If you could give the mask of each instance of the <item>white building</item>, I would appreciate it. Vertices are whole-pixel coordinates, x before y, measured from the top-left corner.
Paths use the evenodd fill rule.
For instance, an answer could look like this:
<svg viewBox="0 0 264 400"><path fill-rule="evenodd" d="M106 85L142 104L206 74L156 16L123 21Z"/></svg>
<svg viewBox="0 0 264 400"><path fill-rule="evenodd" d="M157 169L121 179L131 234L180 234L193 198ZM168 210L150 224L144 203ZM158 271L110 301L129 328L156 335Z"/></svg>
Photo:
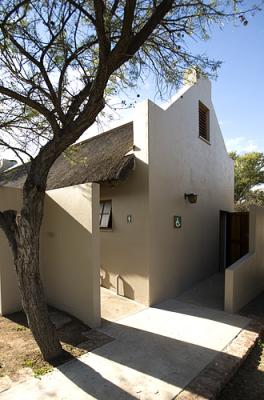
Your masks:
<svg viewBox="0 0 264 400"><path fill-rule="evenodd" d="M41 239L41 269L48 302L55 307L67 311L92 326L100 324L100 284L120 294L147 305L153 305L167 298L174 297L197 282L219 271L219 231L220 211L233 211L234 186L233 163L227 152L211 99L211 83L203 77L197 82L182 89L169 107L164 110L149 100L139 104L133 122L104 133L75 146L68 157L62 155L54 164L49 174L46 204ZM0 233L0 313L4 314L16 311L21 307L11 255L4 233ZM21 192L26 172L26 167L19 167L2 174L0 181L0 207L19 209L21 202ZM234 294L229 284L228 303ZM101 230L98 223L100 214Z"/></svg>

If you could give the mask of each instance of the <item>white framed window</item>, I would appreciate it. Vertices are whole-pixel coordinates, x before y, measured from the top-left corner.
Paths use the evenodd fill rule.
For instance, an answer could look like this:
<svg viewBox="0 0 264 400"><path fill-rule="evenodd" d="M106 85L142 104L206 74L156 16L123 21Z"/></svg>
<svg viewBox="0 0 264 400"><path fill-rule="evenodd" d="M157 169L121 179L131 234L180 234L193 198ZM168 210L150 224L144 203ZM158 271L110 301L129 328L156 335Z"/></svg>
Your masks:
<svg viewBox="0 0 264 400"><path fill-rule="evenodd" d="M104 201L100 201L100 217L99 221L100 225L100 229L111 229L112 227L112 201L110 200L102 200Z"/></svg>

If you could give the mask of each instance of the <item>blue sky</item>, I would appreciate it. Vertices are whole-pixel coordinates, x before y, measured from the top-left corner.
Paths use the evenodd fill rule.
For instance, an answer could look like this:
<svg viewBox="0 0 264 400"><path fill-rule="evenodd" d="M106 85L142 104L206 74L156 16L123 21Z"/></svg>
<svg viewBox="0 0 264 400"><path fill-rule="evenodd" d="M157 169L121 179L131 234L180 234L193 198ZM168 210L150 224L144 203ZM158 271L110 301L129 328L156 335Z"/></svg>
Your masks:
<svg viewBox="0 0 264 400"><path fill-rule="evenodd" d="M205 42L193 43L192 47L193 53L205 53L212 58L223 62L222 66L219 70L217 80L212 82L212 89L213 101L227 147L228 151L235 150L241 153L251 151L259 151L264 152L264 10L257 13L254 17L248 16L249 23L246 27L238 23L237 26L230 22L222 29L215 27L211 33L211 39ZM140 99L148 98L153 99L155 90L150 79L145 85L143 91L141 86L137 91L141 94Z"/></svg>
<svg viewBox="0 0 264 400"><path fill-rule="evenodd" d="M212 82L212 91L213 101L228 151L236 150L240 153L252 151L259 151L264 152L264 10L252 17L248 16L249 24L245 26L238 24L229 23L221 29L216 26L211 33L211 39L205 42L192 42L192 53L206 53L208 57L223 61L222 66L219 70L217 80ZM128 101L141 100L148 98L160 104L159 98L155 98L156 91L152 80L148 79L142 89L142 84L132 93L127 93ZM103 120L102 125L95 125L82 136L81 140L86 138L110 127L109 122ZM112 114L115 120L123 116L130 120L134 110L129 109L123 112L115 113L112 109ZM15 156L11 152L6 151L6 156ZM140 92L140 98L135 97ZM122 98L126 98L125 93Z"/></svg>
<svg viewBox="0 0 264 400"><path fill-rule="evenodd" d="M263 11L249 19L249 23L246 27L242 26L234 27L231 23L223 29L225 30L215 29L212 33L212 39L202 46L209 56L222 60L223 62L217 81L213 83L213 100L224 137L229 150L237 150L241 152L250 151L260 151L264 152L264 13Z"/></svg>

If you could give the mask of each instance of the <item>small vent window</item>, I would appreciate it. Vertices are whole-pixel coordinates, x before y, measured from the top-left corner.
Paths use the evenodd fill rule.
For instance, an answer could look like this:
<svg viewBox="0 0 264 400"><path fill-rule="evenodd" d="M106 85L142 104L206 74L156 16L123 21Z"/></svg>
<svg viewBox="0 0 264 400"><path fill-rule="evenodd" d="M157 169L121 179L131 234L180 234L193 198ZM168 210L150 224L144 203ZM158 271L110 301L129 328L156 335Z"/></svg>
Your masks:
<svg viewBox="0 0 264 400"><path fill-rule="evenodd" d="M209 142L210 138L209 125L209 110L204 104L199 101L199 136Z"/></svg>
<svg viewBox="0 0 264 400"><path fill-rule="evenodd" d="M101 201L100 204L100 221L99 219L101 229L111 229L112 227L112 204L111 200L106 200L108 201Z"/></svg>

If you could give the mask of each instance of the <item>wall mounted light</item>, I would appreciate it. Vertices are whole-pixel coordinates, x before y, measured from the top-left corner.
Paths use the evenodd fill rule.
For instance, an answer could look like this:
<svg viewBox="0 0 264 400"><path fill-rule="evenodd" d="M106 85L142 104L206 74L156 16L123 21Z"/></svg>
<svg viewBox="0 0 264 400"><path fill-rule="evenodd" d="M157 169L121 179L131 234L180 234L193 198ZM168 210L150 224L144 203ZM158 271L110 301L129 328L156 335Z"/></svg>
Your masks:
<svg viewBox="0 0 264 400"><path fill-rule="evenodd" d="M188 202L193 204L197 203L198 195L194 193L185 193L184 196L185 200L186 200L190 201Z"/></svg>

